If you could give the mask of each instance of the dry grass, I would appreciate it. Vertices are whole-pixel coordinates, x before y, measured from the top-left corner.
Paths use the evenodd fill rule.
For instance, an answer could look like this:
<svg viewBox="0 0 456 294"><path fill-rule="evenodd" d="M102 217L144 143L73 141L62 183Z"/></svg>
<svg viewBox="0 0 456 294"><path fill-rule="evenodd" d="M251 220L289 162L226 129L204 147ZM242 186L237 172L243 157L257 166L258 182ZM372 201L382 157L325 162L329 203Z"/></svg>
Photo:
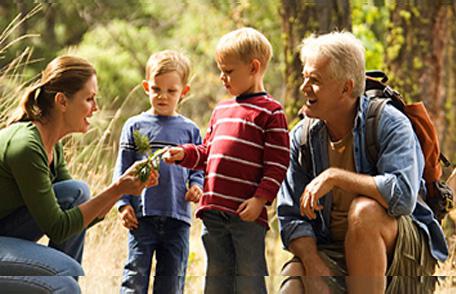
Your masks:
<svg viewBox="0 0 456 294"><path fill-rule="evenodd" d="M89 230L86 240L86 247L83 262L83 266L87 275L80 280L82 292L88 294L115 293L119 292L121 276L123 267L127 254L127 231L120 225L114 212L112 212L109 219ZM190 252L185 289L185 293L203 293L205 266L205 258L204 249L200 238L201 226L201 220L195 219L191 229L190 246ZM277 293L282 278L279 274L282 263L292 256L283 250L278 235L271 229L267 235L267 259L270 276L266 278L269 293ZM451 238L451 249L452 254L449 260L441 265L436 275L448 277L442 281L435 293L455 293L456 289L456 266L455 253L456 235Z"/></svg>
<svg viewBox="0 0 456 294"><path fill-rule="evenodd" d="M86 276L82 278L80 283L83 293L91 294L96 293L115 293L119 291L123 265L127 256L127 231L121 225L114 211L110 214L109 219L89 230L86 240L86 247L83 260L83 266L85 270ZM190 243L190 250L185 289L185 293L203 293L205 266L205 255L203 246L200 238L201 228L201 220L195 219L191 228ZM290 255L290 254L281 249L281 244L277 235L274 231L270 230L267 237L267 258L270 276L266 278L269 293L276 293L280 283L279 271L282 264Z"/></svg>

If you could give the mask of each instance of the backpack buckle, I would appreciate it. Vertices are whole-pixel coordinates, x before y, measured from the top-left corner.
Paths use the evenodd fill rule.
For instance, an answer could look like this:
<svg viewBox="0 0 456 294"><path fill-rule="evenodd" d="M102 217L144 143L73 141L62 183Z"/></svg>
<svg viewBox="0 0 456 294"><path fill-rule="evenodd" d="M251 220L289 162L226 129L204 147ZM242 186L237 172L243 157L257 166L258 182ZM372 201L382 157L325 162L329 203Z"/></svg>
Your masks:
<svg viewBox="0 0 456 294"><path fill-rule="evenodd" d="M393 97L399 94L397 93L399 92L397 92L390 87L391 86L386 86L383 91L385 95L385 97Z"/></svg>

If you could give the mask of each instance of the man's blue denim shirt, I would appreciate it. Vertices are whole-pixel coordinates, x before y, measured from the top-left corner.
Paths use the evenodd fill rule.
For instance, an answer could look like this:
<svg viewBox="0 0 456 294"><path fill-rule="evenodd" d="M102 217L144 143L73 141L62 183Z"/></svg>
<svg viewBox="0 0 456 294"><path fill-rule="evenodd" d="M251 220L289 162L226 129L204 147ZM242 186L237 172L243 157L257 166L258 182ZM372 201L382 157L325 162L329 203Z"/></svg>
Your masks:
<svg viewBox="0 0 456 294"><path fill-rule="evenodd" d="M433 257L441 261L445 260L448 256L448 247L441 227L428 206L422 201L418 199L418 194L425 195L426 191L422 177L424 166L424 160L420 146L408 118L391 105L386 105L380 119L377 133L379 146L379 157L376 167L368 161L365 140L365 125L368 102L367 97L361 97L359 101L359 108L355 119L353 133L354 143L353 147L356 173L373 175L378 189L388 204L388 214L392 216L411 215L413 220L426 235ZM292 130L290 136L291 160L287 175L280 189L278 197L278 215L282 240L286 249L292 240L300 237L309 236L317 239L317 244L331 243L330 224L330 215L332 203L332 196L331 191L319 200L324 207L318 214L314 221L300 215L299 200L306 185L314 178L328 167L328 153L327 148L328 136L326 127L322 121L316 120L311 126L309 132L309 142L313 171L305 171L299 162L299 157L302 126L302 121Z"/></svg>

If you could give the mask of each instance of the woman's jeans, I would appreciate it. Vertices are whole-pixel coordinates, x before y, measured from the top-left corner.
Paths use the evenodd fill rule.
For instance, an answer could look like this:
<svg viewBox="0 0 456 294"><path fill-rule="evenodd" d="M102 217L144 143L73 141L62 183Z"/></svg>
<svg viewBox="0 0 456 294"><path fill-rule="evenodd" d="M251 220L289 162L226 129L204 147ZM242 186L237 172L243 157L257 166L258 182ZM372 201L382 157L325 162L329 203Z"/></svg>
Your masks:
<svg viewBox="0 0 456 294"><path fill-rule="evenodd" d="M149 278L151 273L152 260L154 253L157 261L153 288L153 293L157 294L162 293L172 294L184 292L185 276L189 251L189 234L190 226L186 223L173 218L160 216L139 217L139 225L138 229L129 231L128 238L128 260L125 265L122 280L120 293L148 293Z"/></svg>
<svg viewBox="0 0 456 294"><path fill-rule="evenodd" d="M264 277L268 274L265 256L265 240L266 228L263 226L254 222L242 221L238 216L225 212L214 210L203 211L201 217L204 223L202 234L202 238L207 257L207 265L205 285L205 293L214 294L221 294L244 293L248 294L259 293L263 294L267 293Z"/></svg>
<svg viewBox="0 0 456 294"><path fill-rule="evenodd" d="M85 275L80 265L82 257L85 231L58 244L50 240L48 247L34 243L44 235L44 234L26 208L22 207L0 221L0 287L2 291L6 289L11 291L28 290L34 293L79 293L79 287L74 277ZM90 198L90 191L87 185L83 182L75 180L66 180L54 184L53 188L60 207L65 210L78 206ZM45 277L47 276L58 276L56 277Z"/></svg>

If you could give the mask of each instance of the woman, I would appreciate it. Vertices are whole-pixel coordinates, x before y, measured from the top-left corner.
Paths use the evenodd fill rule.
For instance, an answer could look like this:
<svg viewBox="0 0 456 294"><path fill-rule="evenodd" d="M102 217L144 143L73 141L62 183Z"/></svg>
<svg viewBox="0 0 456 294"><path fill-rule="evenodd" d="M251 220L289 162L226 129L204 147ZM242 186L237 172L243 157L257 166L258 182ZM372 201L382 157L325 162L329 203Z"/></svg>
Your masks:
<svg viewBox="0 0 456 294"><path fill-rule="evenodd" d="M83 274L81 263L85 229L92 222L107 213L123 193L138 195L145 187L156 185L158 181L158 175L153 172L146 183L141 182L135 175L135 169L139 163L135 164L116 181L95 197L89 200L90 190L84 182L71 179L67 169L60 140L66 135L76 132L87 132L89 125L88 120L97 109L96 99L97 85L96 71L86 60L71 56L60 56L50 62L42 74L41 79L23 97L19 114L11 122L9 126L0 131L0 212L0 276L41 276L22 278L16 277L0 278L0 286L2 290L21 290L33 292L74 293L80 292L76 277ZM45 234L50 240L48 247L34 243ZM60 277L41 277L55 275Z"/></svg>

